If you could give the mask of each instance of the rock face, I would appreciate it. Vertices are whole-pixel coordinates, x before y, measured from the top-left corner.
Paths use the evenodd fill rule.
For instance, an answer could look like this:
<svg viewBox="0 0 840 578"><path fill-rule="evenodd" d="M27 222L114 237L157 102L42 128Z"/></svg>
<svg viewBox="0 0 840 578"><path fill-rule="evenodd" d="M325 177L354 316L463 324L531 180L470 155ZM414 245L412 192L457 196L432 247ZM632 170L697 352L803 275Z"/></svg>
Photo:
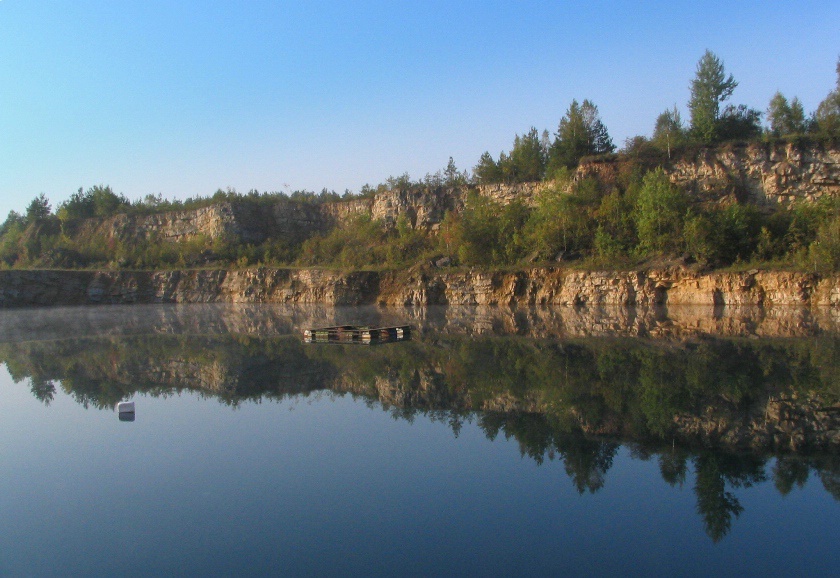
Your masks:
<svg viewBox="0 0 840 578"><path fill-rule="evenodd" d="M787 206L800 201L814 201L824 196L840 196L840 150L817 147L801 147L791 143L773 145L755 143L745 146L702 150L694 158L675 162L668 172L672 181L700 197L721 198L729 196L761 205L780 205Z"/></svg>
<svg viewBox="0 0 840 578"><path fill-rule="evenodd" d="M342 273L318 270L249 269L232 271L218 270L133 271L0 271L0 307L59 305L151 303L326 303L338 305L356 305L367 302L377 293L378 276L373 273Z"/></svg>
<svg viewBox="0 0 840 578"><path fill-rule="evenodd" d="M710 306L840 305L839 277L787 272L698 273L678 268L638 271L581 271L543 267L515 272L448 271L417 268L399 273L364 272L347 274L335 271L279 269L154 271L0 271L0 307L65 304L178 302L295 303L414 305L527 305L650 306L666 304L686 304ZM196 210L149 215L122 215L106 220L91 220L80 227L97 230L112 239L187 240L197 237L238 239L247 243L259 243L271 237L300 241L366 214L392 227L402 218L412 227L434 231L449 211L461 210L471 192L506 204L516 199L531 204L551 183L526 183L514 185L484 185L473 188L419 188L385 191L369 197L331 203L308 203L286 200L269 205L252 202L226 202ZM766 206L786 206L840 195L840 149L758 143L699 151L694 158L677 160L665 169L671 180L692 192L699 201L717 203L749 201ZM608 186L629 166L627 161L612 160L582 164L574 178L595 176Z"/></svg>
<svg viewBox="0 0 840 578"><path fill-rule="evenodd" d="M533 183L480 185L476 187L451 187L396 189L378 193L371 197L326 203L306 203L287 200L268 205L243 202L226 202L195 210L140 216L119 216L103 221L93 221L87 225L118 239L153 238L171 240L189 239L202 235L213 240L226 235L248 243L259 243L270 237L281 237L298 241L326 231L363 213L391 227L402 217L415 229L436 230L447 212L461 210L471 192L506 204L518 199L526 204L533 205L541 191L554 186L552 182ZM689 191L698 201L710 203L752 202L761 206L790 206L798 202L811 202L823 197L840 196L840 150L782 144L755 143L747 146L732 146L716 149L701 149L694 157L675 161L664 168L671 181ZM582 164L574 176L575 181L594 176L608 186L631 166L628 161L609 160Z"/></svg>
<svg viewBox="0 0 840 578"><path fill-rule="evenodd" d="M716 203L750 202L760 206L777 206L788 207L798 202L812 202L822 197L837 197L840 193L840 150L817 145L803 146L791 143L752 143L747 145L730 144L717 148L702 148L691 156L679 158L664 164L663 169L673 183L681 187L699 202ZM615 182L622 173L632 169L632 165L623 160L602 160L581 164L574 179L594 177L605 183Z"/></svg>
<svg viewBox="0 0 840 578"><path fill-rule="evenodd" d="M410 272L385 278L380 283L379 303L391 305L538 305L609 306L702 305L706 306L739 305L767 306L782 305L840 305L840 289L838 276L821 276L814 274L754 270L742 273L719 273L701 274L680 268L629 272L617 271L584 271L549 268L536 268L531 270L507 273L475 271L439 273Z"/></svg>
<svg viewBox="0 0 840 578"><path fill-rule="evenodd" d="M597 307L614 306L700 305L705 306L840 306L840 276L787 272L758 271L702 274L679 268L641 271L584 271L549 268L538 268L514 272L412 270L404 272L342 272L329 270L256 268L237 270L104 271L36 271L16 270L0 271L0 307L95 304L156 303L318 303L330 305L376 304L394 306L459 305L521 306L562 305Z"/></svg>
<svg viewBox="0 0 840 578"><path fill-rule="evenodd" d="M238 239L247 243L259 243L278 232L291 239L302 240L316 233L322 232L334 225L333 215L323 212L318 205L283 201L266 207L245 203L225 202L194 210L135 216L121 215L96 223L90 223L109 237L123 240L156 239L172 241L187 240L200 236L212 239L227 237Z"/></svg>

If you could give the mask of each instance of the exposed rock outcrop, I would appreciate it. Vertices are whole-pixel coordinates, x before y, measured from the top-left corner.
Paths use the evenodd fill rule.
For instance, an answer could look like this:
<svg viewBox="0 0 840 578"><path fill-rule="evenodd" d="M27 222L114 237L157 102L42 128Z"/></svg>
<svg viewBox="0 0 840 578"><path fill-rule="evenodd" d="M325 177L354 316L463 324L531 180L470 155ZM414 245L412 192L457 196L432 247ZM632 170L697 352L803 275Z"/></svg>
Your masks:
<svg viewBox="0 0 840 578"><path fill-rule="evenodd" d="M190 239L201 235L211 239L227 236L249 243L259 243L270 237L302 240L346 222L358 214L365 214L392 227L402 216L413 227L426 230L436 230L447 212L463 208L468 195L473 192L504 204L518 200L532 206L541 191L554 186L553 182L479 185L475 187L416 187L383 191L368 197L324 203L310 203L285 200L269 205L244 202L224 202L200 209L141 216L122 215L104 220L92 220L86 225L119 240L143 238L174 240ZM823 197L840 196L840 149L814 145L806 147L788 143L755 143L748 145L730 145L715 149L701 149L693 156L674 160L663 167L671 181L687 190L697 201L707 203L751 202L760 206L791 206L798 202L811 202ZM573 180L596 176L607 187L633 167L633 160L619 159L586 162L577 169Z"/></svg>
<svg viewBox="0 0 840 578"><path fill-rule="evenodd" d="M755 143L744 146L732 146L719 149L703 149L695 157L675 162L668 171L672 182L685 187L699 197L719 198L728 195L761 205L780 205L787 206L798 201L814 201L824 196L838 196L840 192L840 150L823 148L818 146L804 147L792 143L771 145L762 143Z"/></svg>
<svg viewBox="0 0 840 578"><path fill-rule="evenodd" d="M815 274L753 270L741 273L720 272L704 274L681 268L656 269L641 271L587 271L552 268L535 268L517 272L497 272L471 271L446 273L414 271L388 276L380 282L379 302L390 305L425 305L438 304L461 305L527 305L650 306L667 304L716 306L729 305L773 306L778 305L840 305L840 279L837 275L823 276Z"/></svg>
<svg viewBox="0 0 840 578"><path fill-rule="evenodd" d="M662 163L663 169L673 183L681 187L699 202L718 204L723 203L748 202L761 206L779 206L788 207L798 202L812 202L824 196L833 197L840 195L840 150L829 146L758 142L747 144L728 144L718 148L702 148L693 153ZM594 177L604 183L613 183L632 168L631 162L619 158L585 162L578 168L575 179Z"/></svg>
<svg viewBox="0 0 840 578"><path fill-rule="evenodd" d="M513 272L414 270L402 272L342 272L333 270L255 268L236 270L104 271L14 270L0 271L0 307L59 305L139 303L319 303L331 305L378 304L392 306L462 305L518 306L553 305L601 307L614 306L700 305L705 306L840 306L840 276L754 270L740 273L722 272L703 274L680 268L639 271L585 271L551 268L537 268Z"/></svg>

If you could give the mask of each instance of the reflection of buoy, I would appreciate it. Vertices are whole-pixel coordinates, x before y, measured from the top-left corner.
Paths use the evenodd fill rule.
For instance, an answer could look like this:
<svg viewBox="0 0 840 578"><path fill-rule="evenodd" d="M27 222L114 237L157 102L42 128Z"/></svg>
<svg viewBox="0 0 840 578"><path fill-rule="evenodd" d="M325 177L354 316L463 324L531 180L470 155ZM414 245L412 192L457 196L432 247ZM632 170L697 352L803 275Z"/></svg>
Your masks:
<svg viewBox="0 0 840 578"><path fill-rule="evenodd" d="M135 415L135 403L132 401L128 402L119 402L117 405L117 409L119 416L120 421L134 421Z"/></svg>

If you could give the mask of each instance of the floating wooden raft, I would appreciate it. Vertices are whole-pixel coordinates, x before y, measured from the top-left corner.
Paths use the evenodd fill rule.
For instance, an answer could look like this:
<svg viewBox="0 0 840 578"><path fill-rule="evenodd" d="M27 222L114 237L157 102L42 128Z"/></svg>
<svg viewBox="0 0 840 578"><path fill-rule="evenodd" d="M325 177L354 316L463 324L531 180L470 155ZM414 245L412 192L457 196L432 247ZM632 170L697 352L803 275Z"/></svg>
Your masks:
<svg viewBox="0 0 840 578"><path fill-rule="evenodd" d="M322 328L306 329L303 334L305 343L347 343L370 344L385 343L408 340L410 336L411 325L384 327L376 327L345 325Z"/></svg>

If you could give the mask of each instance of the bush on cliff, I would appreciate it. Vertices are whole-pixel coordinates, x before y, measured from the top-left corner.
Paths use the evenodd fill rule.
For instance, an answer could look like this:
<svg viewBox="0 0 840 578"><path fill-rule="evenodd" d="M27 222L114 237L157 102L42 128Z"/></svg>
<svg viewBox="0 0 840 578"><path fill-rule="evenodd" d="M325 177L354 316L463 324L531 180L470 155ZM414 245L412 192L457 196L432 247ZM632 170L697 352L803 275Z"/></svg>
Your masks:
<svg viewBox="0 0 840 578"><path fill-rule="evenodd" d="M373 268L395 268L410 265L431 251L433 244L428 235L411 227L405 217L401 217L394 227L386 227L381 221L373 220L369 215L361 214L324 235L316 235L303 243L296 264L307 266L331 266L354 269Z"/></svg>

